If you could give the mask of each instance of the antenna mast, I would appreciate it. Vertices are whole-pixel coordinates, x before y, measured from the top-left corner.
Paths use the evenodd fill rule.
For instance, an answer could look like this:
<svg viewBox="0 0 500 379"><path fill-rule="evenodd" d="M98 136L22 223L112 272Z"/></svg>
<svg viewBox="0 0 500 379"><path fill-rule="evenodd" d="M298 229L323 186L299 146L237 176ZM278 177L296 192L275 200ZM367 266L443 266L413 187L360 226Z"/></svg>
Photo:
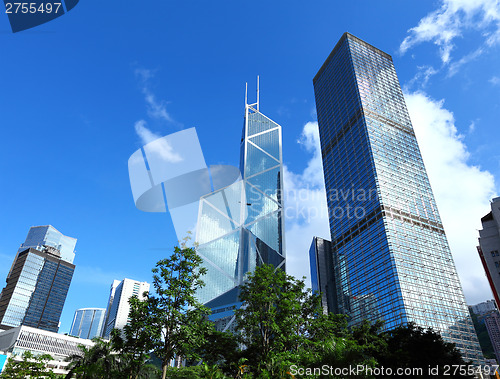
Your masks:
<svg viewBox="0 0 500 379"><path fill-rule="evenodd" d="M247 98L248 83L246 81L245 86L245 106L247 106L248 102L247 100L248 96Z"/></svg>
<svg viewBox="0 0 500 379"><path fill-rule="evenodd" d="M259 76L257 76L257 105L256 103L257 107L257 111L259 111Z"/></svg>

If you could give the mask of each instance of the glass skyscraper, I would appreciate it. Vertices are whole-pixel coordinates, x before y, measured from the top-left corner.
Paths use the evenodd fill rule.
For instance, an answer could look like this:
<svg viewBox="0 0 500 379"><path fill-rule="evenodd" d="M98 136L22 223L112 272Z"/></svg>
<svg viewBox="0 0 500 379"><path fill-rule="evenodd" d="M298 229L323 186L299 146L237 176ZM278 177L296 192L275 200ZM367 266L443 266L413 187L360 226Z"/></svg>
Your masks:
<svg viewBox="0 0 500 379"><path fill-rule="evenodd" d="M71 281L75 267L72 263L74 256L73 250L76 243L76 239L64 236L50 225L43 227L32 227L25 242L19 250L8 277L6 286L0 295L0 327L6 329L22 325L29 326L57 333L59 326L59 320Z"/></svg>
<svg viewBox="0 0 500 379"><path fill-rule="evenodd" d="M60 253L63 260L70 263L73 263L75 255L75 251L76 239L71 237L66 236L61 233L51 225L47 225L43 226L35 226L30 228L26 240L19 248L18 252L24 251L28 248L33 248L39 250L43 246L48 246L56 248Z"/></svg>
<svg viewBox="0 0 500 379"><path fill-rule="evenodd" d="M313 80L317 110L331 233L336 292L334 297L340 312L350 314L351 324L359 324L363 319L384 321L387 329L410 322L439 331L445 340L456 344L465 358L480 362L482 355L441 221L391 57L391 56L346 32L335 47Z"/></svg>
<svg viewBox="0 0 500 379"><path fill-rule="evenodd" d="M245 115L241 143L240 168L243 179L202 197L200 201L196 240L198 244L197 252L203 259L207 272L203 279L206 285L198 291L197 295L199 300L212 309L211 317L219 330L231 330L234 319L233 310L240 305L238 298L240 285L246 280L246 275L262 264L272 264L278 268L285 269L285 252L282 235L283 231L282 167L281 127L259 111L259 99L255 104L249 104L245 100Z"/></svg>
<svg viewBox="0 0 500 379"><path fill-rule="evenodd" d="M100 337L105 318L106 309L102 308L84 308L76 310L73 322L69 334L73 336L85 339L91 339L95 337Z"/></svg>

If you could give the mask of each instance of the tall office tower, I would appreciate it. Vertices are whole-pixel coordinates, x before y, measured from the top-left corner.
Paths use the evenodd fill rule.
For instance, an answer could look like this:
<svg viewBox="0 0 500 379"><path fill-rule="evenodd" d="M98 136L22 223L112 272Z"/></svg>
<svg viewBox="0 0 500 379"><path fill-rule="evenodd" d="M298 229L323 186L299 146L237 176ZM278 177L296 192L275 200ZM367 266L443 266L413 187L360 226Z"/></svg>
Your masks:
<svg viewBox="0 0 500 379"><path fill-rule="evenodd" d="M500 306L500 196L491 200L491 211L481 219L482 225L482 230L479 231L480 236L479 241L479 245L477 249L492 291L497 305Z"/></svg>
<svg viewBox="0 0 500 379"><path fill-rule="evenodd" d="M387 329L411 322L438 330L446 341L455 343L465 358L478 362L483 359L453 260L397 77L391 56L346 32L341 38L313 80L316 102L333 250L336 263L334 274L336 278L338 310L351 316L351 323L357 324L364 320L383 320Z"/></svg>
<svg viewBox="0 0 500 379"><path fill-rule="evenodd" d="M74 247L76 243L76 239L64 236L51 226L31 227L25 243L20 248L7 279L7 283L0 296L0 328L6 329L23 325L54 332L58 331L60 317L75 267L72 263L74 256Z"/></svg>
<svg viewBox="0 0 500 379"><path fill-rule="evenodd" d="M319 237L314 237L309 252L310 260L311 282L313 292L321 294L321 303L325 314L329 312L336 314L340 312L336 308L337 304L336 293L335 276L330 274L334 269L335 265L333 261L334 258L331 241L326 240Z"/></svg>
<svg viewBox="0 0 500 379"><path fill-rule="evenodd" d="M114 280L110 290L110 296L106 312L105 321L102 330L102 337L110 339L112 329L123 329L127 323L130 310L129 300L133 295L142 300L144 299L143 293L149 291L150 285L146 282L141 282L125 278L123 281Z"/></svg>
<svg viewBox="0 0 500 379"><path fill-rule="evenodd" d="M77 240L74 238L66 236L61 233L51 225L46 225L44 226L37 226L31 227L24 243L19 248L14 261L15 262L19 253L29 248L33 248L40 251L45 246L55 247L60 253L63 260L69 263L73 263L75 255L74 251ZM12 266L7 278L8 280L14 266Z"/></svg>
<svg viewBox="0 0 500 379"><path fill-rule="evenodd" d="M281 126L259 112L259 94L257 90L257 102L249 105L245 98L245 113L240 154L240 169L243 179L200 198L199 215L196 240L199 244L197 252L203 259L207 272L203 279L206 285L197 292L197 299L213 310L210 318L219 330L232 330L234 318L233 310L239 306L239 287L246 279L247 273L252 271L261 264L270 264L285 270L285 252L282 236L283 228L282 169Z"/></svg>
<svg viewBox="0 0 500 379"><path fill-rule="evenodd" d="M23 251L29 248L39 249L42 246L48 246L53 247L60 251L61 257L65 262L73 263L75 255L75 247L77 240L74 238L66 236L61 233L51 225L44 226L39 226L31 227L29 231L26 239L17 252Z"/></svg>
<svg viewBox="0 0 500 379"><path fill-rule="evenodd" d="M69 334L77 337L86 339L90 339L101 336L102 328L104 322L106 309L102 308L84 308L76 310L73 322Z"/></svg>

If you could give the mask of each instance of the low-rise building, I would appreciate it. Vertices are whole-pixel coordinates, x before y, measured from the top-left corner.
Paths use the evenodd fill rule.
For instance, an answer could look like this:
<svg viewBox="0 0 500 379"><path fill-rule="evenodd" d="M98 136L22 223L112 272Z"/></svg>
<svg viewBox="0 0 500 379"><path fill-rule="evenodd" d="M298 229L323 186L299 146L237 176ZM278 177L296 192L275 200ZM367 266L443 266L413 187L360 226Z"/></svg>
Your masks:
<svg viewBox="0 0 500 379"><path fill-rule="evenodd" d="M9 357L13 355L20 358L24 352L29 351L35 355L48 354L52 356L53 360L48 362L47 367L51 368L56 374L68 374L66 367L70 364L64 360L70 356L76 354L82 354L77 345L83 345L90 348L94 343L90 340L73 337L30 327L24 326L20 326L4 331L0 332L0 352Z"/></svg>

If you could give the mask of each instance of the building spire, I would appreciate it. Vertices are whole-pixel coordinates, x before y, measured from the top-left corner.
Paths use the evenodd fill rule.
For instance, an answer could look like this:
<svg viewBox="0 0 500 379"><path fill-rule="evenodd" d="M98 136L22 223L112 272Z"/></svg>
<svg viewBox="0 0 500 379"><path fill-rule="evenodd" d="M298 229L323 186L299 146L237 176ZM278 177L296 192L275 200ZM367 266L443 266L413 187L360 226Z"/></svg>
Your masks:
<svg viewBox="0 0 500 379"><path fill-rule="evenodd" d="M257 77L257 101L256 105L257 107L257 111L259 111L259 74Z"/></svg>
<svg viewBox="0 0 500 379"><path fill-rule="evenodd" d="M248 100L247 102L248 96L247 97L248 88L248 84L246 81L245 86L245 106L249 105L248 104Z"/></svg>
<svg viewBox="0 0 500 379"><path fill-rule="evenodd" d="M259 80L259 76L257 76L257 99L255 103L249 104L248 103L248 82L245 83L245 104L246 108L248 106L253 108L257 110L258 113L259 109L259 104L260 90L259 86L260 86Z"/></svg>

